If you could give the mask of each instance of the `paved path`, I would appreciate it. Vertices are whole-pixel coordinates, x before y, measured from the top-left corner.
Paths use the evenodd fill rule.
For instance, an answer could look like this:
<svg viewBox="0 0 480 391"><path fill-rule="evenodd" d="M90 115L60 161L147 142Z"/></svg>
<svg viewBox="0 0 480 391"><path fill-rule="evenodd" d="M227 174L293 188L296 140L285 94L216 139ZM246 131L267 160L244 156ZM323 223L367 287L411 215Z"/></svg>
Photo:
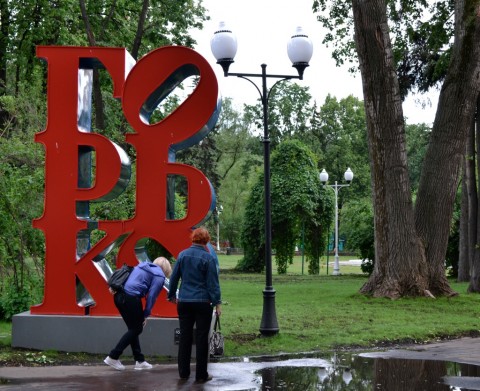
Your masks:
<svg viewBox="0 0 480 391"><path fill-rule="evenodd" d="M400 349L394 349L382 352L366 353L360 355L364 357L381 358L417 359L422 360L434 360L449 361L480 366L480 338L460 338L460 339L423 345L413 345Z"/></svg>
<svg viewBox="0 0 480 391"><path fill-rule="evenodd" d="M6 367L0 368L0 391L14 390L33 391L47 390L52 391L119 391L124 390L141 391L208 390L256 390L261 389L260 379L254 372L263 368L283 365L303 367L328 367L330 363L322 359L301 359L275 362L254 363L246 360L242 362L218 363L209 363L209 371L214 379L206 384L198 384L191 380L184 382L179 382L176 365L172 364L155 365L153 369L148 371L135 371L131 365L125 360L126 368L122 373L104 365L37 367ZM480 338L462 338L455 340L424 345L415 345L379 352L361 353L360 356L375 358L395 358L417 360L434 360L449 361L480 366ZM454 387L460 387L471 390L480 390L480 377L452 377L446 379L447 383Z"/></svg>
<svg viewBox="0 0 480 391"><path fill-rule="evenodd" d="M286 366L307 367L329 367L329 363L322 359L310 359L306 358L283 361L251 362L247 360L243 362L215 363L209 363L209 373L213 376L213 380L202 384L197 383L192 379L185 381L179 380L176 364L156 365L151 370L139 371L134 370L132 365L126 365L126 371L117 371L105 365L85 366L29 367L16 367L0 368L0 391L12 390L31 391L117 391L121 390L136 391L198 391L202 390L207 391L219 390L224 391L253 391L262 389L261 376L255 373L265 368ZM194 367L191 373L194 377Z"/></svg>
<svg viewBox="0 0 480 391"><path fill-rule="evenodd" d="M455 340L424 345L414 345L400 349L395 349L383 352L367 353L359 354L363 357L378 358L390 358L414 360L433 360L446 361L480 366L480 338L463 338ZM450 386L452 390L470 390L468 391L480 390L480 377L470 376L466 375L461 377L457 376L446 376L443 380L446 385Z"/></svg>

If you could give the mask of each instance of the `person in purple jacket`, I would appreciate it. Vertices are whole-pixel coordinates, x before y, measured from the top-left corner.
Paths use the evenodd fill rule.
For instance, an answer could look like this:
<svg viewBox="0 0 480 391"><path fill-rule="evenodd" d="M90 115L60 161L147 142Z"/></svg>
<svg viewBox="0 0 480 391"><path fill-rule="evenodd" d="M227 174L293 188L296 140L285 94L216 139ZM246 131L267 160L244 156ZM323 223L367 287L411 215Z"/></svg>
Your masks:
<svg viewBox="0 0 480 391"><path fill-rule="evenodd" d="M130 345L136 362L134 369L138 370L151 369L152 365L147 362L141 351L139 336L141 334L157 298L163 287L166 278L170 276L172 269L169 262L166 258L160 257L151 262L142 262L133 269L124 286L124 290L116 292L110 289L111 292L114 296L114 302L128 328L127 332L123 335L115 347L104 360L105 364L109 365L118 370L125 370L124 366L119 360L120 356L126 348ZM146 304L143 310L142 297L146 297Z"/></svg>

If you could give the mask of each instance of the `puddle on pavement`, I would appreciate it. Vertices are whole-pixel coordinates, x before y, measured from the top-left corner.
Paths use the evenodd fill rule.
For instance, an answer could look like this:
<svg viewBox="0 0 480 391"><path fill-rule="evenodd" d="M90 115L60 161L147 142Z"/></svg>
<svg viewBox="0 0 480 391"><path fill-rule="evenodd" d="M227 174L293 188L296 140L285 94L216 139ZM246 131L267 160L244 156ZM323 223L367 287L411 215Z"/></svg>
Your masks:
<svg viewBox="0 0 480 391"><path fill-rule="evenodd" d="M289 366L287 359L280 367L278 361L272 366L266 366L256 371L257 381L260 390L315 391L319 390L332 391L344 390L361 391L455 391L480 390L480 366L441 361L386 358L372 358L351 354L337 354L330 358L322 358L329 364L321 367L303 366Z"/></svg>

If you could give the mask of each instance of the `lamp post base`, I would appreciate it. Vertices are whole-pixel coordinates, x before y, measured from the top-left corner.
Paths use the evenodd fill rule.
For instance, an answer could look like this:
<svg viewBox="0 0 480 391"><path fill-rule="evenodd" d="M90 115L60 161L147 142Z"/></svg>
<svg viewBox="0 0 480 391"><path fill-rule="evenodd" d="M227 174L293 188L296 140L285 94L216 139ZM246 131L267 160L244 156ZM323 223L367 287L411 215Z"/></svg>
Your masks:
<svg viewBox="0 0 480 391"><path fill-rule="evenodd" d="M275 294L276 292L273 288L269 289L265 288L263 292L263 310L262 319L259 331L264 336L272 336L278 334L279 330L276 314L275 303Z"/></svg>
<svg viewBox="0 0 480 391"><path fill-rule="evenodd" d="M334 263L334 267L332 275L340 275L340 269L339 258L337 254L336 253Z"/></svg>

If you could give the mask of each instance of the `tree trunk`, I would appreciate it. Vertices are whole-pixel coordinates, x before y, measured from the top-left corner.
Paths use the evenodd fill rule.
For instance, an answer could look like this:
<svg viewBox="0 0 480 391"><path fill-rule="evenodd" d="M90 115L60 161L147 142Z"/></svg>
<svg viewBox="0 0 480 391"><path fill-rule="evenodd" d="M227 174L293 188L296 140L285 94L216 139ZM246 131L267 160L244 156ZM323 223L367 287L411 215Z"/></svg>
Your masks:
<svg viewBox="0 0 480 391"><path fill-rule="evenodd" d="M477 189L475 168L480 172L480 160L477 158L475 167L475 147L477 151L479 151L480 145L480 127L480 95L477 99L476 116L475 120L472 125L473 129L470 136L472 146L468 156L473 156L471 164L472 173L470 178L472 182L471 186L474 191L474 198L470 204L473 208L469 214L469 229L471 223L471 228L473 232L472 236L475 235L469 245L472 246L469 253L472 254L470 268L470 283L468 288L468 292L480 293L480 250L478 245L480 242L480 230L478 218L479 202Z"/></svg>
<svg viewBox="0 0 480 391"><path fill-rule="evenodd" d="M466 190L467 208L467 250L465 264L468 268L465 272L469 280L471 273L471 267L473 263L475 246L477 239L477 224L478 202L476 179L476 166L475 162L476 158L475 153L475 121L472 120L466 143L466 154L464 158L465 171L463 178L463 182L466 184L461 188Z"/></svg>
<svg viewBox="0 0 480 391"><path fill-rule="evenodd" d="M137 30L132 47L132 51L131 54L134 59L138 60L139 51L143 35L144 35L144 28L146 17L148 11L149 5L149 0L143 0L142 9L139 15L137 26Z"/></svg>
<svg viewBox="0 0 480 391"><path fill-rule="evenodd" d="M459 273L458 280L464 282L469 281L471 274L471 267L474 257L475 244L477 239L477 220L478 202L476 180L476 167L475 162L476 158L475 149L475 121L472 120L470 130L467 135L466 150L463 162L462 189L462 201L461 205L462 209L461 222L460 222L463 245L462 251L459 258Z"/></svg>
<svg viewBox="0 0 480 391"><path fill-rule="evenodd" d="M10 26L10 17L9 6L8 1L4 0L0 0L0 95L4 95L5 91L7 76L6 70L7 70L8 39L9 35L8 34Z"/></svg>
<svg viewBox="0 0 480 391"><path fill-rule="evenodd" d="M428 150L424 161L415 210L413 210L406 167L404 126L398 82L393 60L386 15L386 5L384 0L353 0L355 38L362 76L369 142L375 222L375 242L376 260L374 272L361 291L376 296L396 297L410 295L456 295L449 285L445 273L445 258L459 175L465 151L466 136L473 115L480 82L480 15L478 3L459 0L455 4L455 39L452 49L451 62L440 94L438 107Z"/></svg>
<svg viewBox="0 0 480 391"><path fill-rule="evenodd" d="M8 34L10 23L10 17L9 6L8 1L4 0L0 0L0 96L5 96L7 88L7 66L8 44ZM0 128L3 128L9 117L8 112L4 108L2 104L0 104Z"/></svg>
<svg viewBox="0 0 480 391"><path fill-rule="evenodd" d="M479 96L477 97L476 112L476 117L474 114L467 137L467 142L466 155L464 159L466 168L465 177L467 191L468 209L468 275L469 279L473 277L472 282L480 276L475 277L472 273L475 271L472 268L477 261L475 260L480 255L476 253L476 248L478 241L477 237L479 233L478 230L478 193L476 177L477 166L479 162L476 155L476 143L478 148L478 130L478 119L480 104ZM471 286L473 291L479 291L478 283ZM480 271L478 264L475 268L477 272Z"/></svg>
<svg viewBox="0 0 480 391"><path fill-rule="evenodd" d="M470 260L469 256L468 233L468 215L469 211L468 204L468 193L465 179L466 159L464 159L462 180L461 201L461 213L459 227L459 247L458 249L459 253L457 282L468 282L470 278Z"/></svg>
<svg viewBox="0 0 480 391"><path fill-rule="evenodd" d="M407 165L405 132L401 97L396 73L387 21L385 1L380 0L353 0L353 7L355 30L355 39L362 77L365 109L367 122L371 175L373 195L375 233L375 268L367 283L362 287L361 292L375 296L397 298L403 296L411 296L424 295L428 288L428 271L422 243L415 233L415 224Z"/></svg>
<svg viewBox="0 0 480 391"><path fill-rule="evenodd" d="M467 134L473 117L480 84L480 30L479 5L475 2L456 1L455 6L455 38L452 50L451 62L441 90L436 116L432 130L431 140L425 158L416 202L415 219L417 232L425 246L425 253L429 270L429 286L432 293L438 295L447 295L454 294L449 285L445 275L445 257L460 172L465 152Z"/></svg>

